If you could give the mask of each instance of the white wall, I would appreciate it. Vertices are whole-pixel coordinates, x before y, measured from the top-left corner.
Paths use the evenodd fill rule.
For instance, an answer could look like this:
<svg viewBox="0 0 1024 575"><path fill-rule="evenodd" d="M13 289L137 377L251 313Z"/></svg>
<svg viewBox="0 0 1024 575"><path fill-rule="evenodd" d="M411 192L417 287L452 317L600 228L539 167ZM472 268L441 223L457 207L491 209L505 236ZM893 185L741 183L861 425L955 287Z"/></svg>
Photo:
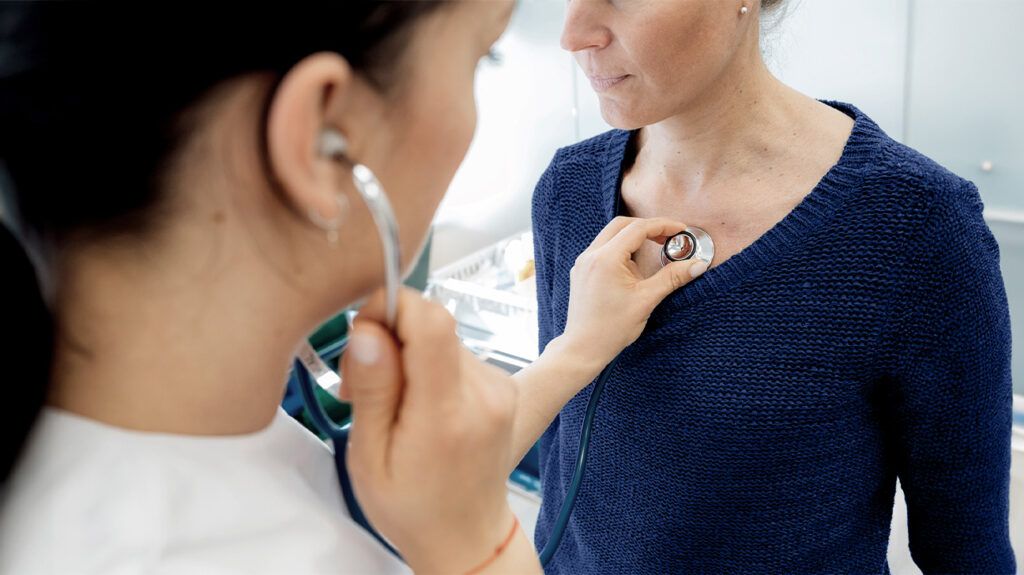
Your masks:
<svg viewBox="0 0 1024 575"><path fill-rule="evenodd" d="M571 80L575 66L571 57L559 48L558 39L564 14L564 0L521 0L509 28L495 47L502 56L502 64L482 64L477 81L478 121L476 137L441 206L435 221L430 267L435 269L491 243L525 229L530 226L530 199L536 182L557 148L576 141L574 89Z"/></svg>

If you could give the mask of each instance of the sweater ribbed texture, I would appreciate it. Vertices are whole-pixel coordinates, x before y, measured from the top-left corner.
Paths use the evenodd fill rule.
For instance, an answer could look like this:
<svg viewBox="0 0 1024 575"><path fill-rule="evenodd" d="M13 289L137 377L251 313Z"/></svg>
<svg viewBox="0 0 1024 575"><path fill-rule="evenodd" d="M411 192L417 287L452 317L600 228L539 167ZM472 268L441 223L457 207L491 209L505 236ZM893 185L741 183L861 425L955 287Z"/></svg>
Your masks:
<svg viewBox="0 0 1024 575"><path fill-rule="evenodd" d="M1016 568L1007 532L1012 398L1009 308L999 266L999 248L982 215L983 203L975 186L893 139L854 105L827 101L854 119L854 128L838 162L789 214L753 243L670 296L656 308L643 335L626 350L608 382L597 411L587 471L570 524L547 573L889 573L886 555L897 475L907 498L911 553L925 573L1012 573ZM620 209L619 188L631 131L614 130L558 151L536 187L533 214L541 350L565 328L570 271L575 259ZM574 468L582 421L593 384L570 400L540 440L540 458L544 500L535 537L539 549L546 542Z"/></svg>

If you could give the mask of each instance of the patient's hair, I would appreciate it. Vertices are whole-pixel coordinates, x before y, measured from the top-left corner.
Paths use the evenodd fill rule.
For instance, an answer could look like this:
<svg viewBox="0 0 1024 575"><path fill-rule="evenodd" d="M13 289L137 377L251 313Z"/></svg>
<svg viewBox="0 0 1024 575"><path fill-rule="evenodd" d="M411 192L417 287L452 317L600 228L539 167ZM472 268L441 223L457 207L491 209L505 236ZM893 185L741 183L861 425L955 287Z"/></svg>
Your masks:
<svg viewBox="0 0 1024 575"><path fill-rule="evenodd" d="M190 3L151 1L127 3L67 2L0 2L0 191L6 201L0 204L0 215L10 229L0 230L0 251L5 272L7 338L2 356L5 373L4 436L0 443L0 482L6 481L47 392L55 333L34 272L46 272L43 255L59 250L70 239L135 233L147 229L159 215L169 165L194 129L197 114L191 114L218 85L240 76L262 73L280 80L293 65L314 52L336 51L373 86L386 95L397 82L395 70L403 54L413 23L445 3L437 1L381 2L370 0L332 0L313 2ZM30 247L37 269L30 264L24 247ZM277 84L266 96L269 105Z"/></svg>
<svg viewBox="0 0 1024 575"><path fill-rule="evenodd" d="M788 0L761 0L760 33L760 47L762 56L769 65L773 64L776 60L775 50L780 35L782 22L786 19L787 13L795 8L794 4Z"/></svg>

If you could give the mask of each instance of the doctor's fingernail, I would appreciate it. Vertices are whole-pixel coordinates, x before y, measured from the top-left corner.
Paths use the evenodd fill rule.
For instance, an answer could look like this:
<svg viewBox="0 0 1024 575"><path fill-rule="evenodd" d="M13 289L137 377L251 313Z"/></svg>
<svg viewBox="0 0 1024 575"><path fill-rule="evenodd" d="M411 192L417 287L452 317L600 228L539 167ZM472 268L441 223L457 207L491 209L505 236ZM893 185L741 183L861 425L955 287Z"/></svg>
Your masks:
<svg viewBox="0 0 1024 575"><path fill-rule="evenodd" d="M375 337L360 333L357 331L351 335L348 347L348 352L352 355L353 359L362 364L367 365L373 364L379 359L380 353L379 343Z"/></svg>
<svg viewBox="0 0 1024 575"><path fill-rule="evenodd" d="M705 261L699 261L691 265L690 269L690 273L691 277L696 277L702 274L708 269L708 265Z"/></svg>

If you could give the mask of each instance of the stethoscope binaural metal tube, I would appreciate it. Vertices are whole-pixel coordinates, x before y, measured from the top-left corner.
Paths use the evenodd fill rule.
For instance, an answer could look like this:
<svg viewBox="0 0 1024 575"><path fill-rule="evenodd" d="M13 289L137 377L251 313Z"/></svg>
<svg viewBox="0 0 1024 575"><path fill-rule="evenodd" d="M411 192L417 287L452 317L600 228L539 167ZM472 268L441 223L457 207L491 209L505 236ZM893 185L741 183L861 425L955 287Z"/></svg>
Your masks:
<svg viewBox="0 0 1024 575"><path fill-rule="evenodd" d="M347 469L346 454L350 425L339 425L330 418L317 398L314 389L314 383L327 390L342 382L340 376L329 367L307 340L303 340L299 347L293 369L304 404L314 425L333 442L335 450L334 457L343 499L354 521L365 529L389 551L401 560L400 554L369 522L358 503ZM353 168L353 183L370 211L381 242L385 269L386 325L392 331L396 329L398 297L401 286L401 257L397 221L390 203L379 181L367 167L357 163ZM342 351L347 345L347 335L340 345ZM352 320L347 313L345 318Z"/></svg>
<svg viewBox="0 0 1024 575"><path fill-rule="evenodd" d="M380 183L369 168L361 164L356 164L353 168L353 183L367 206L377 229L383 252L385 271L386 322L389 329L394 331L397 320L397 301L401 283L401 259L397 220L389 201ZM298 358L320 386L327 390L342 382L340 376L325 363L306 340L299 347Z"/></svg>
<svg viewBox="0 0 1024 575"><path fill-rule="evenodd" d="M385 270L386 318L387 327L392 331L396 328L397 314L397 302L401 281L401 257L397 221L390 203L379 181L367 167L361 164L356 164L353 169L353 179L357 189L367 205L378 230L383 250Z"/></svg>

